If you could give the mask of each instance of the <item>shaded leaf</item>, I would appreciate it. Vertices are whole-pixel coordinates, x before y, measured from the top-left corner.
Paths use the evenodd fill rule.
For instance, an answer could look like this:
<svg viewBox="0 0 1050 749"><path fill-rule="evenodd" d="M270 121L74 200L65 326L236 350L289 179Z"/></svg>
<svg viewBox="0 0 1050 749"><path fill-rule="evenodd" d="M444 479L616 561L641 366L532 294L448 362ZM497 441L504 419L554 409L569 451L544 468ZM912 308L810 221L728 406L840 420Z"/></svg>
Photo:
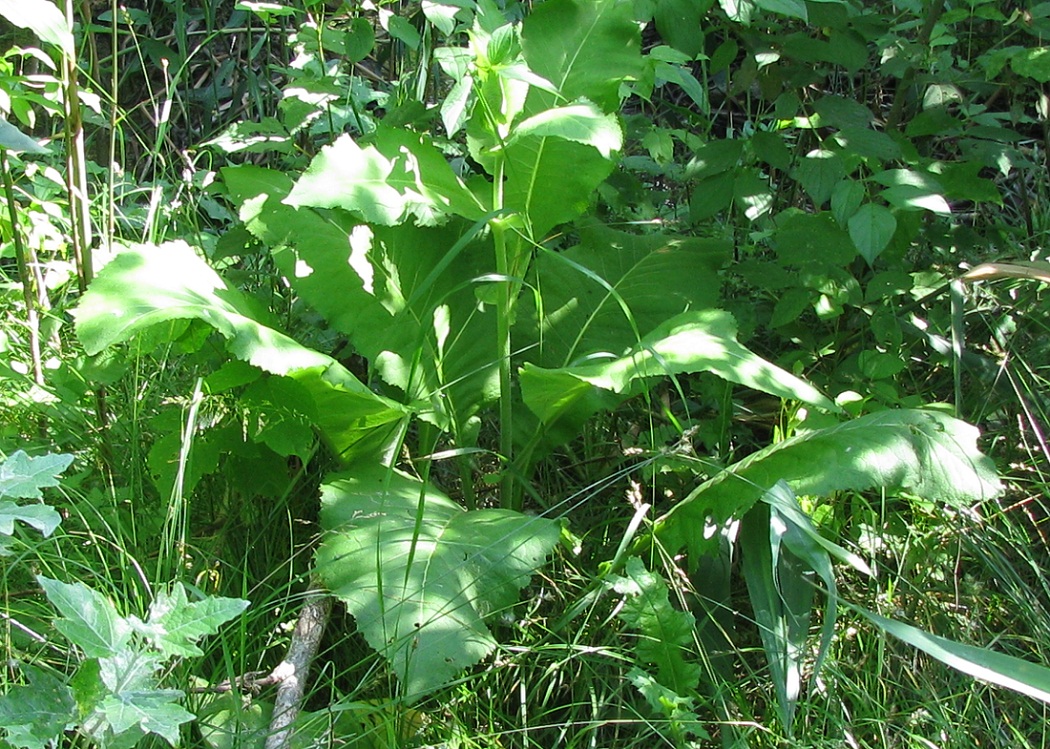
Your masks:
<svg viewBox="0 0 1050 749"><path fill-rule="evenodd" d="M6 740L9 744L26 749L42 749L56 745L67 728L77 719L77 706L71 690L65 681L49 671L27 664L20 664L18 668L25 673L27 684L23 685L9 686L4 694L0 695L0 730L4 731Z"/></svg>
<svg viewBox="0 0 1050 749"><path fill-rule="evenodd" d="M529 274L529 286L537 289L542 306L542 320L532 295L524 294L515 338L522 347L536 345L525 353L526 359L542 366L559 367L597 352L624 351L639 341L639 331L646 332L685 310L712 307L717 303L721 280L716 272L731 258L731 243L721 240L661 235L640 235L617 231L593 221L578 225L579 244L556 253L539 253Z"/></svg>
<svg viewBox="0 0 1050 749"><path fill-rule="evenodd" d="M24 134L16 127L0 117L0 148L18 152L41 154L50 152L48 148L43 147L34 139Z"/></svg>
<svg viewBox="0 0 1050 749"><path fill-rule="evenodd" d="M624 576L612 580L614 591L624 596L624 602L617 615L640 634L635 646L639 661L657 666L656 673L659 683L678 695L691 695L700 683L701 667L688 657L694 645L693 634L696 622L692 614L676 609L670 604L668 584L659 576L646 569L641 559L632 556L625 565Z"/></svg>
<svg viewBox="0 0 1050 749"><path fill-rule="evenodd" d="M431 486L402 473L375 465L328 478L322 489L322 526L326 532L315 561L317 572L333 594L346 603L366 641L389 661L408 698L417 698L445 684L460 671L480 661L496 644L484 621L485 616L504 612L518 600L518 593L557 542L561 531L551 520L495 509L467 512Z"/></svg>
<svg viewBox="0 0 1050 749"><path fill-rule="evenodd" d="M869 203L860 207L848 220L848 228L850 236L862 257L871 265L874 261L889 244L896 230L897 222L890 210L884 206L876 204Z"/></svg>

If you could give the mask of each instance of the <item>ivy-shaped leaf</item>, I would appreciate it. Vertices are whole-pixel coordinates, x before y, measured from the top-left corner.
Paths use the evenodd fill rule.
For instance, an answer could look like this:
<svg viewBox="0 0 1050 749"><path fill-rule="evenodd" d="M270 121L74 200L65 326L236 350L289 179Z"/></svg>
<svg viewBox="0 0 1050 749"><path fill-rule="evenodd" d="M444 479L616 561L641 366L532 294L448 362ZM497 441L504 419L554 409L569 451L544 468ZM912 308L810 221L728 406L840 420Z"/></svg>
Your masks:
<svg viewBox="0 0 1050 749"><path fill-rule="evenodd" d="M518 592L556 544L560 532L555 522L506 510L488 509L468 513L430 485L391 469L376 466L329 478L322 489L322 526L326 533L316 557L316 570L331 592L346 603L366 641L389 661L408 698L417 698L447 683L460 671L482 660L497 644L484 622L486 616L507 611L518 599Z"/></svg>
<svg viewBox="0 0 1050 749"><path fill-rule="evenodd" d="M64 680L50 672L28 664L19 664L26 677L27 684L9 687L4 695L0 695L0 727L8 744L23 749L40 749L57 745L59 739L76 718L77 706L71 690Z"/></svg>
<svg viewBox="0 0 1050 749"><path fill-rule="evenodd" d="M169 594L161 590L151 605L146 623L136 619L131 620L132 625L148 639L165 656L200 656L204 653L196 646L196 642L203 637L216 633L221 625L241 614L250 605L247 600L210 596L199 601L189 602L184 587L177 581Z"/></svg>
<svg viewBox="0 0 1050 749"><path fill-rule="evenodd" d="M40 489L59 485L58 476L73 462L73 456L66 454L50 454L34 457L28 456L24 451L18 450L9 456L0 466L0 498L33 499L42 499Z"/></svg>
<svg viewBox="0 0 1050 749"><path fill-rule="evenodd" d="M73 644L81 649L90 658L101 658L117 654L128 644L131 630L126 621L120 617L111 601L82 583L65 583L38 575L37 580L43 589L49 601L58 611L62 618L54 620L55 626Z"/></svg>
<svg viewBox="0 0 1050 749"><path fill-rule="evenodd" d="M51 507L44 505L19 506L3 500L0 504L0 536L9 536L13 534L15 521L19 521L36 529L45 537L50 535L61 523L61 515Z"/></svg>

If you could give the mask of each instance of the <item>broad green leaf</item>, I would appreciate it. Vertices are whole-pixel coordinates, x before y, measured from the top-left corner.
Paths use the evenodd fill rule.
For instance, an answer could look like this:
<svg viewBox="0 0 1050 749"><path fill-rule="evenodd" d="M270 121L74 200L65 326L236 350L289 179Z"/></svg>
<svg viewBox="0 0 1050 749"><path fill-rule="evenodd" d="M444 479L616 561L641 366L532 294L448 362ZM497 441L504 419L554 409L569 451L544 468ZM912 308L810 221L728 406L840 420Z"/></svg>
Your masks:
<svg viewBox="0 0 1050 749"><path fill-rule="evenodd" d="M837 184L832 193L831 200L831 213L840 227L846 227L849 220L856 212L863 201L865 194L865 189L863 183L847 178Z"/></svg>
<svg viewBox="0 0 1050 749"><path fill-rule="evenodd" d="M695 58L704 49L704 36L701 26L702 19L713 4L715 0L660 0L656 5L653 15L657 30L664 41L690 58Z"/></svg>
<svg viewBox="0 0 1050 749"><path fill-rule="evenodd" d="M117 612L112 602L80 582L69 584L38 575L37 579L50 602L62 617L55 620L55 626L74 645L80 648L90 658L101 658L116 654L128 643L131 631L129 625Z"/></svg>
<svg viewBox="0 0 1050 749"><path fill-rule="evenodd" d="M941 192L930 192L927 188L909 185L901 185L884 189L879 195L896 208L903 210L928 210L934 213L947 215L951 213L951 208Z"/></svg>
<svg viewBox="0 0 1050 749"><path fill-rule="evenodd" d="M518 593L555 545L561 532L552 520L493 509L466 512L433 487L407 475L377 465L330 478L322 488L322 524L325 534L315 559L316 570L332 593L345 602L366 640L390 662L407 698L419 697L449 682L457 673L484 658L496 644L484 621L486 616L507 611L518 599Z"/></svg>
<svg viewBox="0 0 1050 749"><path fill-rule="evenodd" d="M823 149L818 149L807 154L805 158L798 161L792 175L799 182L818 208L824 205L830 198L834 188L846 175L846 170L841 157L834 152Z"/></svg>
<svg viewBox="0 0 1050 749"><path fill-rule="evenodd" d="M656 666L656 674L660 683L678 695L690 695L697 689L701 675L700 666L688 657L694 646L695 619L692 614L677 609L670 604L668 584L659 576L646 569L641 559L632 556L625 565L624 576L613 579L612 586L616 592L624 596L623 606L618 610L618 616L631 627L640 632L635 647L639 660Z"/></svg>
<svg viewBox="0 0 1050 749"><path fill-rule="evenodd" d="M684 313L665 322L620 356L581 365L546 370L527 363L519 375L523 397L529 409L545 424L550 425L565 417L575 423L592 415L595 408L611 395L628 395L647 379L707 371L725 379L783 398L796 400L833 411L838 408L811 385L757 356L735 340L736 326L732 316L720 310L703 310Z"/></svg>
<svg viewBox="0 0 1050 749"><path fill-rule="evenodd" d="M662 235L640 235L617 231L593 221L578 225L579 244L559 252L541 252L533 263L528 283L536 292L542 305L542 320L536 308L536 300L530 293L523 296L516 335L519 347L534 346L524 354L529 361L546 367L560 367L597 352L624 351L638 342L640 333L650 331L668 319L687 310L711 307L717 303L721 281L716 272L730 259L731 247L727 241Z"/></svg>
<svg viewBox="0 0 1050 749"><path fill-rule="evenodd" d="M1050 47L1043 46L1039 47L1029 47L1021 50L1010 57L1010 64L1012 69L1017 75L1033 79L1039 83L1045 83L1050 82Z"/></svg>
<svg viewBox="0 0 1050 749"><path fill-rule="evenodd" d="M156 689L136 692L125 692L118 695L110 695L102 701L99 711L104 716L115 734L119 735L137 728L144 734L153 733L160 736L173 746L178 746L180 737L179 726L193 720L195 716L176 703L183 695L181 691Z"/></svg>
<svg viewBox="0 0 1050 749"><path fill-rule="evenodd" d="M1050 703L1050 667L984 648L956 642L930 633L908 624L881 616L860 607L851 606L885 631L957 670L984 681L1004 687L1045 703Z"/></svg>
<svg viewBox="0 0 1050 749"><path fill-rule="evenodd" d="M1002 491L993 462L977 450L977 428L935 411L909 410L886 410L831 427L800 434L756 452L702 484L657 521L657 533L668 547L676 550L688 546L698 551L703 547L702 528L709 522L719 525L746 512L775 483L783 478L797 495L825 496L838 491L866 491L872 489L894 493L902 491L954 505L965 505L997 496Z"/></svg>
<svg viewBox="0 0 1050 749"><path fill-rule="evenodd" d="M15 521L19 521L34 528L46 537L50 535L61 523L61 515L51 507L44 505L35 505L19 506L10 502L0 501L0 535L9 536L13 534Z"/></svg>
<svg viewBox="0 0 1050 749"><path fill-rule="evenodd" d="M616 115L603 113L593 103L583 100L573 104L544 111L530 117L518 124L512 131L510 143L527 136L556 137L593 147L605 158L609 158L613 152L621 150L623 142L623 134Z"/></svg>
<svg viewBox="0 0 1050 749"><path fill-rule="evenodd" d="M808 14L804 0L754 0L755 4L760 8L768 12L800 19L804 21L808 21Z"/></svg>
<svg viewBox="0 0 1050 749"><path fill-rule="evenodd" d="M21 449L10 455L0 466L0 497L20 499L42 499L41 488L54 487L59 485L58 476L73 462L73 456L68 454L47 454L42 456L30 457Z"/></svg>
<svg viewBox="0 0 1050 749"><path fill-rule="evenodd" d="M180 656L189 657L204 655L195 643L202 637L215 634L222 624L240 615L250 604L246 600L209 596L199 601L189 602L184 588L181 583L176 582L170 593L160 591L150 608L148 618L145 623L132 619L132 625L166 656Z"/></svg>
<svg viewBox="0 0 1050 749"><path fill-rule="evenodd" d="M848 228L850 236L860 255L871 265L889 244L896 230L897 222L890 210L883 205L869 203L860 207L848 220Z"/></svg>
<svg viewBox="0 0 1050 749"><path fill-rule="evenodd" d="M5 734L4 738L10 745L26 749L41 749L58 745L65 731L75 722L77 715L77 706L69 686L55 674L28 664L19 664L19 669L25 674L27 683L23 685L9 686L4 694L0 695L0 728Z"/></svg>
<svg viewBox="0 0 1050 749"><path fill-rule="evenodd" d="M620 84L643 73L639 28L633 19L631 5L613 0L552 0L537 7L523 22L521 34L522 51L530 73L550 83L561 96L534 85L530 88L523 113L527 119L581 98L593 103L603 113L612 114L618 109ZM523 215L534 237L540 239L555 225L574 219L589 207L595 189L611 172L613 164L592 148L558 137L522 136L504 150L506 180L504 206Z"/></svg>
<svg viewBox="0 0 1050 749"><path fill-rule="evenodd" d="M344 333L384 380L404 391L409 402L422 402L422 407L439 409L434 419L467 418L498 393L493 308L478 308L473 280L494 271L491 249L474 240L483 225L468 226L454 220L444 227L370 227L358 224L345 213L295 209L281 202L293 185L283 173L246 166L222 170L230 195L241 205L240 215L251 232L269 246L280 269L301 298L322 314L333 328ZM442 305L449 310L451 334L439 351L434 314Z"/></svg>
<svg viewBox="0 0 1050 749"><path fill-rule="evenodd" d="M64 14L51 0L0 0L0 15L12 24L21 28L28 28L42 40L55 45L68 57L74 57L74 37Z"/></svg>
<svg viewBox="0 0 1050 749"><path fill-rule="evenodd" d="M556 225L574 220L587 211L595 197L595 189L613 172L614 164L592 147L555 137L521 137L505 148L506 168L506 183L504 193L504 206L509 210L520 213L527 219L533 237L540 241Z"/></svg>
<svg viewBox="0 0 1050 749"><path fill-rule="evenodd" d="M227 339L231 354L273 374L290 376L305 387L314 400L317 424L337 454L348 456L348 450L373 450L405 415L405 411L392 401L376 395L334 359L300 345L295 340L253 319L253 307L238 291L228 288L218 275L184 242L173 242L158 246L136 245L126 248L100 272L74 312L77 334L89 354L121 342L158 323L182 319L200 319L217 330Z"/></svg>
<svg viewBox="0 0 1050 749"><path fill-rule="evenodd" d="M614 112L619 104L619 89L622 81L641 75L643 67L639 26L634 22L631 4L612 0L549 0L533 10L523 23L521 35L523 53L530 70L553 84L566 102L584 98L594 102L604 112Z"/></svg>
<svg viewBox="0 0 1050 749"><path fill-rule="evenodd" d="M404 129L379 128L372 137L373 142L363 148L350 135L343 135L331 145L324 147L284 201L294 207L308 206L326 208L338 207L358 214L371 223L389 226L400 224L411 216L421 225L442 224L450 213L475 220L485 216L486 209L452 170L442 154L425 137Z"/></svg>
<svg viewBox="0 0 1050 749"><path fill-rule="evenodd" d="M0 149L5 149L16 152L34 153L38 154L49 153L48 149L42 146L34 139L24 134L16 127L0 117Z"/></svg>

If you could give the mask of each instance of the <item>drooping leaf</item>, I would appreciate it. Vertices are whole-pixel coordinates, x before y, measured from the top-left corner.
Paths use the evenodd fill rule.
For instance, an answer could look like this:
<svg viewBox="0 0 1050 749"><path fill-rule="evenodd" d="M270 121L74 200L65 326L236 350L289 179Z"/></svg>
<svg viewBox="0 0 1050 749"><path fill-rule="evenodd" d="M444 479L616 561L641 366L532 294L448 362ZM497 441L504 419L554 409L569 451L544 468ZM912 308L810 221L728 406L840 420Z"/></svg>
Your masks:
<svg viewBox="0 0 1050 749"><path fill-rule="evenodd" d="M445 684L460 671L476 663L491 651L496 644L483 619L488 615L501 613L516 602L519 592L556 543L560 533L555 522L506 510L465 511L436 489L402 473L376 466L329 478L322 490L322 526L326 533L315 560L317 572L333 594L345 603L368 642L389 661L407 697L416 698Z"/></svg>
<svg viewBox="0 0 1050 749"><path fill-rule="evenodd" d="M13 534L15 521L21 522L34 528L47 538L61 523L61 515L51 507L44 505L34 505L20 506L10 502L0 501L0 536L9 536Z"/></svg>
<svg viewBox="0 0 1050 749"><path fill-rule="evenodd" d="M421 225L442 224L451 213L476 221L488 212L479 200L455 174L443 155L423 136L404 129L380 127L371 138L372 142L362 148L350 135L343 135L331 145L325 147L299 179L285 201L293 207L341 208L359 215L370 223L388 226L400 224L411 216Z"/></svg>
<svg viewBox="0 0 1050 749"><path fill-rule="evenodd" d="M523 296L516 335L520 347L531 347L524 357L541 366L560 367L597 352L624 351L637 344L640 336L685 310L706 308L716 305L721 282L716 272L730 259L731 243L722 240L653 235L639 235L616 231L594 221L578 225L579 244L559 252L540 253L533 263L528 285L537 290L542 306L542 320L530 293Z"/></svg>
<svg viewBox="0 0 1050 749"><path fill-rule="evenodd" d="M170 593L160 591L151 605L148 620L144 623L132 619L132 623L164 656L199 656L204 654L196 644L202 637L216 633L221 625L239 615L250 605L246 600L209 596L199 601L189 602L184 587L176 581Z"/></svg>
<svg viewBox="0 0 1050 749"><path fill-rule="evenodd" d="M157 323L183 319L201 319L226 337L231 354L273 374L289 376L301 383L314 399L317 424L336 452L348 457L350 450L374 449L406 414L395 402L376 395L334 359L305 347L253 318L253 307L238 291L228 288L221 278L184 242L173 242L162 245L135 245L123 250L100 272L74 312L77 334L89 354L126 340Z"/></svg>
<svg viewBox="0 0 1050 749"><path fill-rule="evenodd" d="M283 173L247 166L224 169L223 176L232 197L241 205L240 216L250 231L269 246L280 269L301 298L322 314L333 328L344 333L384 380L404 391L409 402L434 403L436 421L464 420L497 394L494 310L477 307L473 279L494 271L490 249L474 241L481 227L454 221L441 228L363 226L344 213L295 209L281 202L293 186ZM439 348L434 311L447 307L451 334Z"/></svg>
<svg viewBox="0 0 1050 749"><path fill-rule="evenodd" d="M30 457L21 449L10 455L0 466L0 497L20 499L42 499L41 488L54 487L59 485L58 476L73 462L73 456L68 454L47 454L42 456Z"/></svg>
<svg viewBox="0 0 1050 749"><path fill-rule="evenodd" d="M646 379L706 371L728 380L780 397L804 402L822 408L835 411L837 407L811 385L757 356L735 340L736 326L732 316L720 310L702 310L681 314L665 322L620 356L581 365L546 370L527 363L521 372L520 379L524 402L542 422L549 425L565 417L574 423L592 416L598 399L631 394L632 388L642 385Z"/></svg>
<svg viewBox="0 0 1050 749"><path fill-rule="evenodd" d="M762 503L746 513L740 527L739 542L743 557L742 568L777 694L782 721L788 733L792 732L792 720L801 691L804 663L810 654L807 647L814 589L813 573L819 577L829 595L823 618L821 639L812 668L812 678L818 677L832 640L837 613L837 584L831 562L832 554L869 575L871 570L860 558L821 536L787 484L780 481L762 496Z"/></svg>
<svg viewBox="0 0 1050 749"><path fill-rule="evenodd" d="M796 556L780 546L780 536L784 526L772 524L769 506L762 504L752 508L742 519L739 533L742 561L741 566L777 697L777 703L783 727L789 738L793 736L792 720L801 691L801 681L813 601L813 588Z"/></svg>
<svg viewBox="0 0 1050 749"><path fill-rule="evenodd" d="M613 152L622 149L623 134L616 115L604 113L589 101L582 100L572 104L547 110L534 115L519 123L512 132L511 143L519 138L531 136L551 136L594 147L604 158L609 158Z"/></svg>
<svg viewBox="0 0 1050 749"><path fill-rule="evenodd" d="M75 54L73 35L64 15L54 3L49 0L0 0L0 15L12 24L21 28L28 28L42 40L55 45L66 55L71 57Z"/></svg>
<svg viewBox="0 0 1050 749"><path fill-rule="evenodd" d="M48 149L42 146L34 139L24 134L16 127L0 117L0 149L6 149L16 152L35 153L39 154L50 153Z"/></svg>
<svg viewBox="0 0 1050 749"><path fill-rule="evenodd" d="M101 658L116 654L128 643L131 631L126 621L120 617L111 601L82 583L65 583L38 575L37 580L51 603L62 617L55 620L55 626L73 644L81 649L89 658Z"/></svg>
<svg viewBox="0 0 1050 749"><path fill-rule="evenodd" d="M697 688L701 674L700 666L688 657L694 646L693 634L696 622L692 614L675 608L670 604L668 584L659 576L646 569L641 559L632 556L625 565L624 576L613 580L613 589L624 597L624 604L617 615L629 626L640 632L635 647L639 660L655 666L658 682L678 695L689 695Z"/></svg>
<svg viewBox="0 0 1050 749"><path fill-rule="evenodd" d="M848 220L848 228L850 236L862 257L871 265L878 256L889 244L896 230L897 222L890 210L881 205L869 203L860 207Z"/></svg>
<svg viewBox="0 0 1050 749"><path fill-rule="evenodd" d="M27 664L20 664L19 668L26 676L27 684L8 687L6 693L0 695L0 728L4 733L4 740L13 746L23 749L42 749L55 745L77 717L77 706L69 686L58 676L46 670Z"/></svg>
<svg viewBox="0 0 1050 749"><path fill-rule="evenodd" d="M902 409L874 413L828 428L800 434L756 452L702 484L656 522L658 535L669 548L678 549L688 546L700 552L704 545L702 530L706 521L719 525L746 512L775 483L783 478L797 495L823 496L838 491L863 491L875 488L889 492L906 492L959 506L995 496L1002 490L993 463L976 448L977 428L939 412Z"/></svg>
<svg viewBox="0 0 1050 749"><path fill-rule="evenodd" d="M1050 669L1046 666L992 650L956 642L930 633L905 623L878 615L861 607L851 606L885 631L953 668L981 680L1004 687L1038 700L1050 704Z"/></svg>

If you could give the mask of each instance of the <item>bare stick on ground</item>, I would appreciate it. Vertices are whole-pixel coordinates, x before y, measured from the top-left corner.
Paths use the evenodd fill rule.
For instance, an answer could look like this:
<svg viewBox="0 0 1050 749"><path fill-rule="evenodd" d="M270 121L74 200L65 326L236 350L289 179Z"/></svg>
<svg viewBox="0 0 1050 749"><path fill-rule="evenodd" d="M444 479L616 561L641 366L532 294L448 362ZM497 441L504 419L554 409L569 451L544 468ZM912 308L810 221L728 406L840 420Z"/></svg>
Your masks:
<svg viewBox="0 0 1050 749"><path fill-rule="evenodd" d="M292 726L301 709L308 674L331 611L331 598L317 582L311 584L306 596L306 601L295 627L286 658L275 668L270 677L278 686L270 728L264 749L289 749L292 737Z"/></svg>

